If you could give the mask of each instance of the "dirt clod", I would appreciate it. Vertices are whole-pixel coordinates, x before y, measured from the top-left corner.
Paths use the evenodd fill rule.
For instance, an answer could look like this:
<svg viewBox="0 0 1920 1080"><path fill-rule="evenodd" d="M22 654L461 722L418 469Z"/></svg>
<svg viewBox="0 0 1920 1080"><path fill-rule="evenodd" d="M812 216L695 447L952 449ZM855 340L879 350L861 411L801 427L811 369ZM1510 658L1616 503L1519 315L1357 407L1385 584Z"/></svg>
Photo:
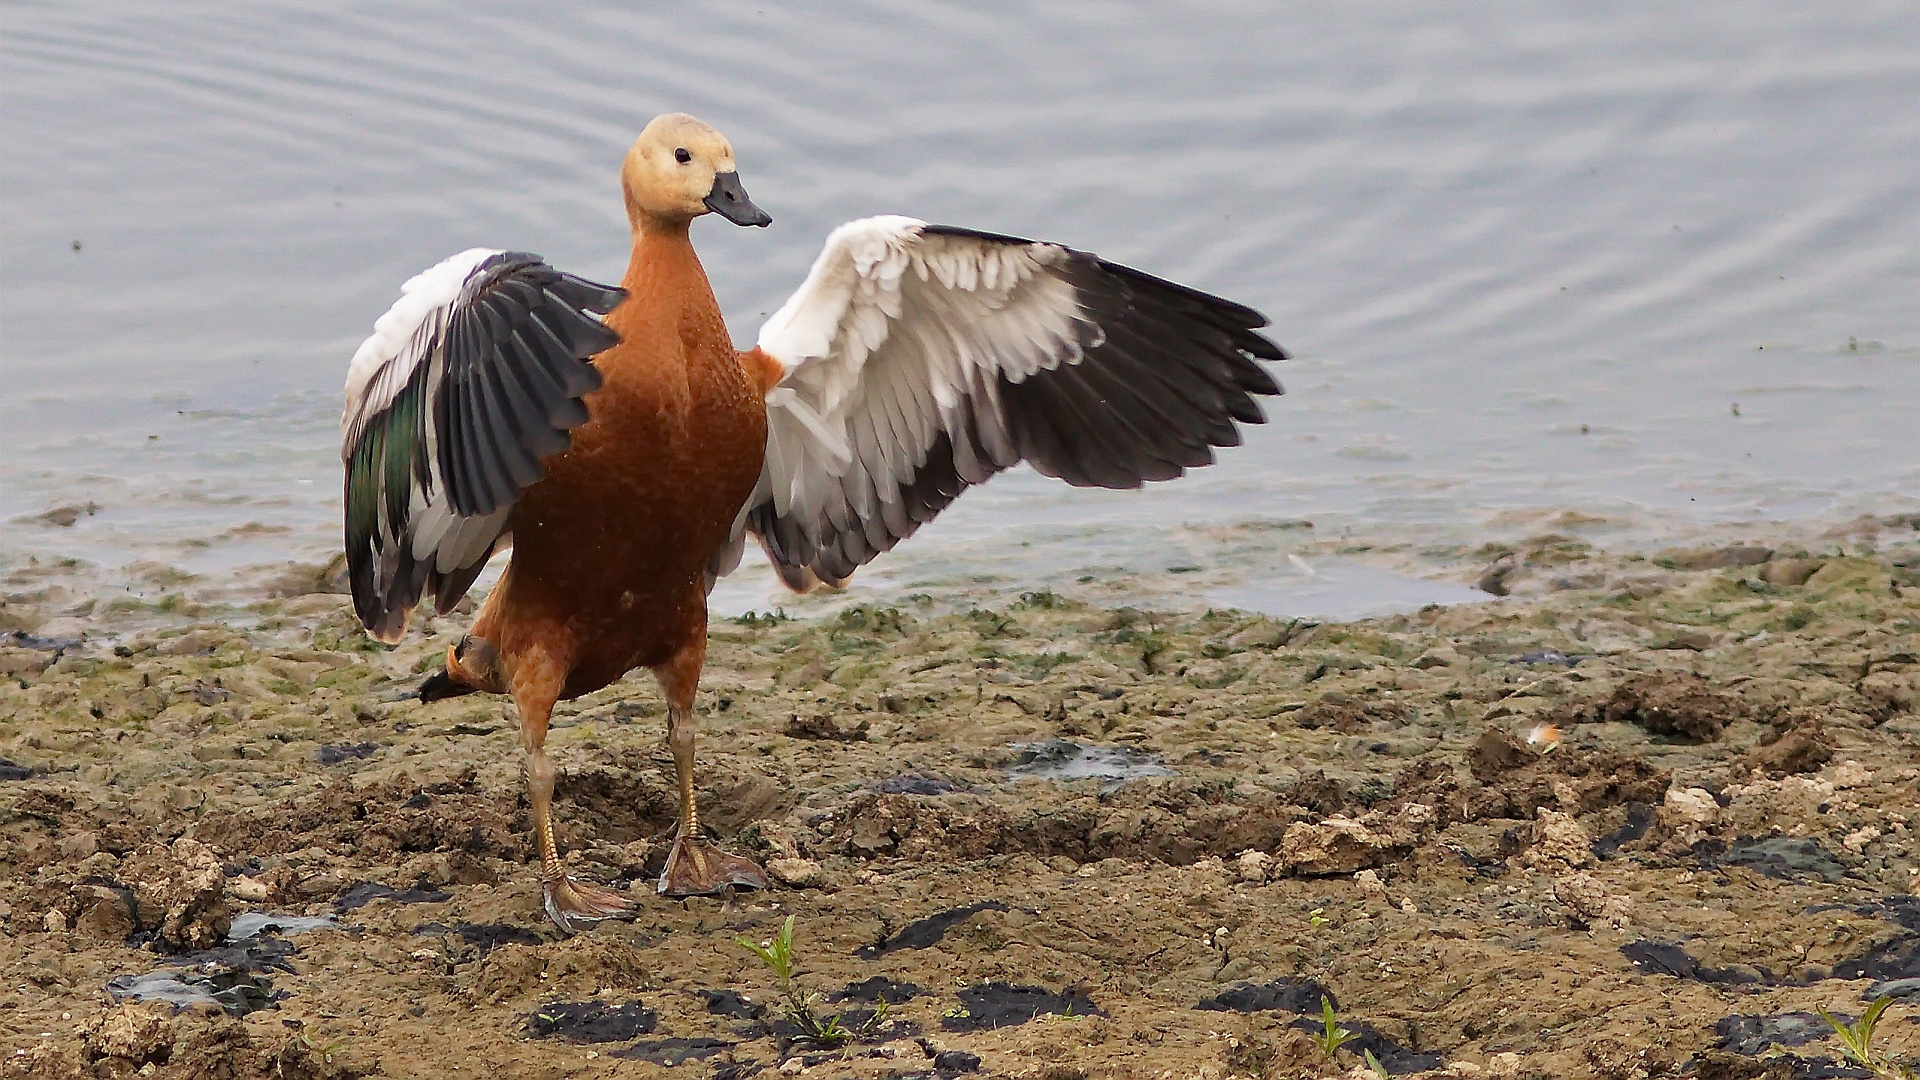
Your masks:
<svg viewBox="0 0 1920 1080"><path fill-rule="evenodd" d="M1700 675L1681 673L1640 675L1619 685L1608 698L1586 708L1584 718L1596 721L1633 723L1656 735L1673 735L1703 742L1715 741L1730 722L1746 718L1751 711L1738 696L1712 686Z"/></svg>

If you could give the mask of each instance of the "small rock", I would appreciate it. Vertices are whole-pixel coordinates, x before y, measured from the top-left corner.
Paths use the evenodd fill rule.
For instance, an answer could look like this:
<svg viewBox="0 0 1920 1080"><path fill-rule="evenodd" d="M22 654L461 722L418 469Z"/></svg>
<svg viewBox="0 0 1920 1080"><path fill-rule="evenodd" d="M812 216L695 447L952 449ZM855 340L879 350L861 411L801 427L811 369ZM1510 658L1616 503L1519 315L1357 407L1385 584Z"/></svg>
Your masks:
<svg viewBox="0 0 1920 1080"><path fill-rule="evenodd" d="M1656 735L1675 735L1698 742L1717 741L1728 723L1747 717L1750 710L1739 696L1713 684L1695 673L1648 673L1633 678L1617 686L1609 698L1588 708L1592 720L1633 723Z"/></svg>
<svg viewBox="0 0 1920 1080"><path fill-rule="evenodd" d="M1234 862L1234 870L1239 881L1255 884L1264 883L1267 879L1273 858L1264 852L1254 849L1249 849L1241 853Z"/></svg>
<svg viewBox="0 0 1920 1080"><path fill-rule="evenodd" d="M1843 847L1857 854L1861 853L1866 845L1879 838L1881 830L1875 826L1867 825L1851 832L1844 837L1841 842Z"/></svg>
<svg viewBox="0 0 1920 1080"><path fill-rule="evenodd" d="M1488 1076L1497 1080L1507 1080L1518 1076L1520 1064L1520 1055L1514 1052L1502 1052L1488 1056L1486 1067Z"/></svg>
<svg viewBox="0 0 1920 1080"><path fill-rule="evenodd" d="M90 829L73 834L62 839L58 844L61 855L68 859L78 861L94 854L98 849L98 834Z"/></svg>
<svg viewBox="0 0 1920 1080"><path fill-rule="evenodd" d="M1580 922L1589 924L1603 922L1617 929L1628 925L1633 908L1632 897L1610 893L1601 881L1586 871L1575 871L1556 876L1553 887L1555 899L1572 910Z"/></svg>
<svg viewBox="0 0 1920 1080"><path fill-rule="evenodd" d="M54 507L36 516L38 520L57 527L71 527L83 516L94 516L101 508L99 504L89 501L83 504L70 504Z"/></svg>
<svg viewBox="0 0 1920 1080"><path fill-rule="evenodd" d="M1772 559L1761 567L1760 576L1767 583L1778 586L1796 587L1804 585L1825 564L1821 559Z"/></svg>
<svg viewBox="0 0 1920 1080"><path fill-rule="evenodd" d="M1265 620L1262 620L1235 633L1227 639L1227 644L1236 648L1276 648L1285 644L1290 636L1290 626Z"/></svg>
<svg viewBox="0 0 1920 1080"><path fill-rule="evenodd" d="M142 929L156 929L163 940L177 946L195 949L210 949L223 942L232 922L226 891L226 878L219 860L205 844L183 837L170 845L151 844L130 854L123 877L131 883L137 901L133 910Z"/></svg>
<svg viewBox="0 0 1920 1080"><path fill-rule="evenodd" d="M1886 980L1872 984L1861 995L1861 1000L1870 1002L1885 997L1896 999L1920 998L1920 976L1902 979Z"/></svg>
<svg viewBox="0 0 1920 1080"><path fill-rule="evenodd" d="M1787 721L1777 720L1745 756L1743 762L1747 768L1776 777L1816 771L1832 759L1835 743L1818 714L1792 716Z"/></svg>
<svg viewBox="0 0 1920 1080"><path fill-rule="evenodd" d="M799 858L770 859L765 868L776 881L795 889L818 888L825 884L825 873L819 864L811 860Z"/></svg>
<svg viewBox="0 0 1920 1080"><path fill-rule="evenodd" d="M211 652L238 636L224 630L204 628L189 631L156 646L154 651L159 655L185 656Z"/></svg>
<svg viewBox="0 0 1920 1080"><path fill-rule="evenodd" d="M53 909L46 912L42 919L45 930L50 933L64 933L68 928L68 922L64 913L57 909Z"/></svg>
<svg viewBox="0 0 1920 1080"><path fill-rule="evenodd" d="M1871 782L1871 773L1856 761L1844 761L1834 767L1828 779L1836 789L1845 789L1865 786Z"/></svg>
<svg viewBox="0 0 1920 1080"><path fill-rule="evenodd" d="M1660 565L1681 570L1696 570L1721 569L1764 564L1770 560L1773 554L1772 549L1756 546L1737 545L1714 549L1678 550L1661 552L1654 560Z"/></svg>
<svg viewBox="0 0 1920 1080"><path fill-rule="evenodd" d="M305 897L329 897L339 893L349 884L342 874L332 871L324 871L309 876L299 881L295 888L298 894Z"/></svg>
<svg viewBox="0 0 1920 1080"><path fill-rule="evenodd" d="M1495 726L1484 731L1467 753L1467 764L1474 777L1484 783L1506 772L1522 767L1539 759L1540 753L1511 731Z"/></svg>
<svg viewBox="0 0 1920 1080"><path fill-rule="evenodd" d="M1433 807L1412 802L1391 816L1373 812L1358 820L1335 815L1315 824L1296 822L1284 831L1276 857L1281 872L1310 876L1346 875L1381 864L1410 852L1430 830L1434 816Z"/></svg>
<svg viewBox="0 0 1920 1080"><path fill-rule="evenodd" d="M1523 865L1539 869L1555 869L1561 867L1581 868L1592 865L1591 838L1580 824L1570 815L1542 808L1532 827L1532 843L1522 856Z"/></svg>
<svg viewBox="0 0 1920 1080"><path fill-rule="evenodd" d="M229 881L227 889L230 895L240 900L257 903L264 903L272 897L272 890L267 884L247 875L241 875Z"/></svg>
<svg viewBox="0 0 1920 1080"><path fill-rule="evenodd" d="M1690 631L1675 634L1659 647L1664 650L1678 650L1704 652L1712 648L1715 643L1713 636L1703 631Z"/></svg>
<svg viewBox="0 0 1920 1080"><path fill-rule="evenodd" d="M84 887L76 892L85 892L91 903L75 922L74 929L82 935L102 942L121 943L136 930L137 926L127 899L119 890L96 885Z"/></svg>
<svg viewBox="0 0 1920 1080"><path fill-rule="evenodd" d="M853 742L866 741L870 727L869 721L861 720L851 727L842 728L826 715L801 716L795 713L789 720L784 732L787 736L798 739Z"/></svg>
<svg viewBox="0 0 1920 1080"><path fill-rule="evenodd" d="M963 1073L977 1071L982 1063L980 1056L964 1050L953 1049L938 1053L933 1056L933 1064L936 1069Z"/></svg>
<svg viewBox="0 0 1920 1080"><path fill-rule="evenodd" d="M1671 825L1687 825L1704 826L1711 825L1719 816L1720 808L1712 794L1704 789L1695 787L1685 789L1671 788L1667 791L1661 811L1662 817Z"/></svg>
<svg viewBox="0 0 1920 1080"><path fill-rule="evenodd" d="M167 1058L173 1046L172 1009L168 1005L124 1004L115 1007L82 1024L80 1032L89 1059L116 1059L131 1068Z"/></svg>
<svg viewBox="0 0 1920 1080"><path fill-rule="evenodd" d="M1370 896L1376 895L1385 896L1387 891L1385 886L1375 871L1371 869L1367 869L1356 872L1353 879L1361 892Z"/></svg>
<svg viewBox="0 0 1920 1080"><path fill-rule="evenodd" d="M1482 575L1476 583L1476 589L1497 596L1508 596L1511 591L1509 579L1520 566L1513 555L1508 555L1496 560Z"/></svg>

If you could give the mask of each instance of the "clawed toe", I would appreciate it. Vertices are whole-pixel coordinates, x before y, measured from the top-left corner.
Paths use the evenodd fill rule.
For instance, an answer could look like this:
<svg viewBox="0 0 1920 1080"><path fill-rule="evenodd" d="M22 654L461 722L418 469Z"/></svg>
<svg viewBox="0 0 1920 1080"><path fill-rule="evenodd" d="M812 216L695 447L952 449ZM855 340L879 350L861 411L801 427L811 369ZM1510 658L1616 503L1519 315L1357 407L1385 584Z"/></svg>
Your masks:
<svg viewBox="0 0 1920 1080"><path fill-rule="evenodd" d="M732 886L768 890L770 884L765 872L758 864L747 858L728 854L704 839L683 836L675 842L658 882L657 893L670 897L716 895Z"/></svg>
<svg viewBox="0 0 1920 1080"><path fill-rule="evenodd" d="M566 877L543 882L543 896L545 909L557 926L567 934L577 933L593 922L630 916L635 910L635 903L623 894L601 886Z"/></svg>

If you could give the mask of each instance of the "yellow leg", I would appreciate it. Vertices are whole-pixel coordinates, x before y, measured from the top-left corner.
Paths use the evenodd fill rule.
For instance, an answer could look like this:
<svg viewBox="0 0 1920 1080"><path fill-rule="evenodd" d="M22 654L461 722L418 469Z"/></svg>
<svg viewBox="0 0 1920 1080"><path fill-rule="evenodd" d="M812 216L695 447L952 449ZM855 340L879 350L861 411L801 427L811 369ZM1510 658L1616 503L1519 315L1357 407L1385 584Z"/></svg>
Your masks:
<svg viewBox="0 0 1920 1080"><path fill-rule="evenodd" d="M624 894L565 875L555 837L552 815L552 797L555 779L554 768L543 747L551 712L564 678L552 664L530 661L516 666L513 693L520 716L524 779L528 787L540 857L544 908L560 930L571 935L590 922L632 914L635 905Z"/></svg>
<svg viewBox="0 0 1920 1080"><path fill-rule="evenodd" d="M659 894L671 897L718 894L730 887L769 888L765 871L751 860L722 851L701 835L693 779L695 738L698 726L693 706L705 650L704 624L688 645L668 663L653 669L668 703L668 741L674 760L680 807L680 818L674 842L656 889Z"/></svg>

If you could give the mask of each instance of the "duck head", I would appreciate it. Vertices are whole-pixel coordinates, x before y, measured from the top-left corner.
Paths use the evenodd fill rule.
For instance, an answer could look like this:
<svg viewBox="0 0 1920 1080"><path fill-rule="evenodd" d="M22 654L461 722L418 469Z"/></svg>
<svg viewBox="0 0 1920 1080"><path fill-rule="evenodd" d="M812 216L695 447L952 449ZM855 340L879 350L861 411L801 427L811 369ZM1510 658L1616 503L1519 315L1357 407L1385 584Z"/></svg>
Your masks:
<svg viewBox="0 0 1920 1080"><path fill-rule="evenodd" d="M682 224L705 213L714 212L740 226L767 226L772 217L752 203L740 182L731 145L719 132L687 114L662 114L647 125L629 151L622 166L622 182L630 217L638 227L644 218L668 224Z"/></svg>

